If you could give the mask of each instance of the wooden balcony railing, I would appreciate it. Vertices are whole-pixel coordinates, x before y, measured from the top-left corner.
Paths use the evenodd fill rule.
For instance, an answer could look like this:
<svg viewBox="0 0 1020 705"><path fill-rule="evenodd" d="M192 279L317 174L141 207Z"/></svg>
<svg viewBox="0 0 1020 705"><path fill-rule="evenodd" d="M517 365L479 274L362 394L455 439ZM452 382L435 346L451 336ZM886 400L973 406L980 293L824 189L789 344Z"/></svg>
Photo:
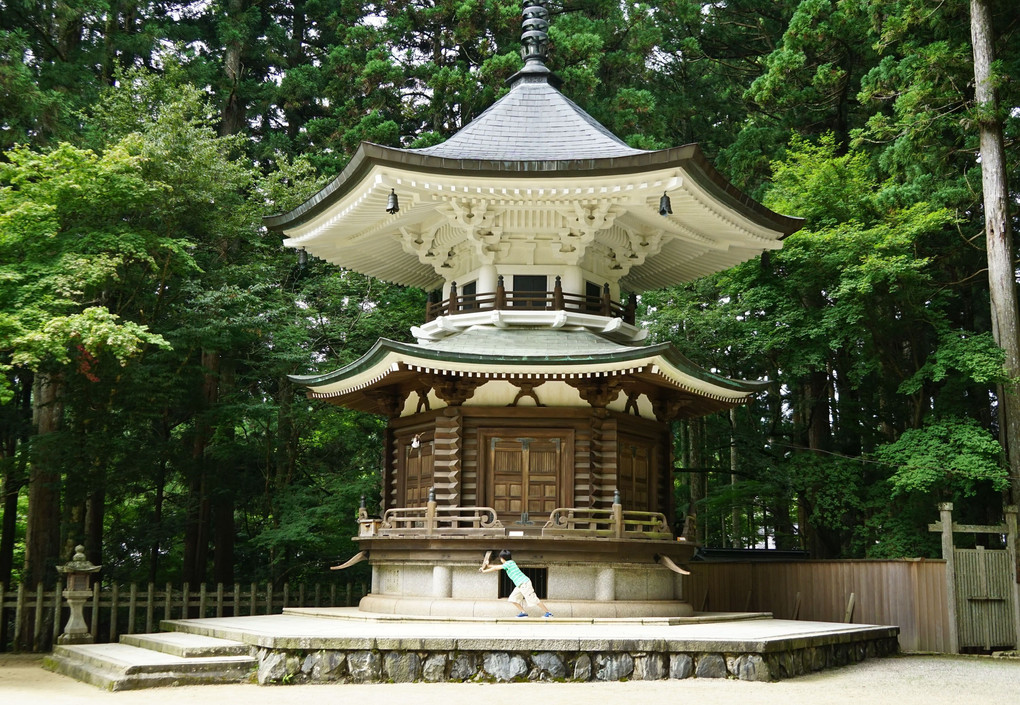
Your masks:
<svg viewBox="0 0 1020 705"><path fill-rule="evenodd" d="M366 511L361 512L359 537L401 538L414 537L502 537L508 534L493 508L487 507L440 506L431 500L426 506L387 509L381 518L369 518ZM578 508L559 508L554 510L541 530L541 537L659 540L673 541L673 536L664 514L657 512L630 510L624 511L618 502L608 509Z"/></svg>
<svg viewBox="0 0 1020 705"><path fill-rule="evenodd" d="M359 519L359 536L407 537L416 536L428 537L451 536L480 537L505 537L505 530L494 509L487 507L440 506L431 500L425 507L388 508L380 519L369 519L366 514Z"/></svg>
<svg viewBox="0 0 1020 705"><path fill-rule="evenodd" d="M591 296L567 293L562 290L560 277L556 277L553 291L542 292L505 290L503 277L499 275L495 292L475 294L458 294L456 282L451 283L450 298L444 301L432 301L427 304L426 323L442 316L491 310L530 310L571 311L607 317L622 318L626 323L634 324L636 301L633 295L625 305L611 299L608 284L604 285L601 296Z"/></svg>
<svg viewBox="0 0 1020 705"><path fill-rule="evenodd" d="M543 536L644 539L659 540L672 540L673 536L663 513L631 510L624 511L618 503L609 509L577 508L558 508L552 512L542 531Z"/></svg>

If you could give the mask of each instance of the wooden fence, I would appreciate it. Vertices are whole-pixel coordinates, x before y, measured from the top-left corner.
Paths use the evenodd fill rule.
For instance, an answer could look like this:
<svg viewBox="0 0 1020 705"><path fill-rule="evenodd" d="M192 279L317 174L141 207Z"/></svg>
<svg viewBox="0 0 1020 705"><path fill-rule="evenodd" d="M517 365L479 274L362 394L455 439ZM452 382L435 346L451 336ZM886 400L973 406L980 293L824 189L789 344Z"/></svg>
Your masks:
<svg viewBox="0 0 1020 705"><path fill-rule="evenodd" d="M161 591L155 585L101 586L97 583L93 587L92 597L85 605L86 618L96 642L116 642L121 634L158 632L159 620L169 619L252 615L281 613L284 607L328 607L356 605L368 589L365 584L293 585L285 584L277 588L271 583L226 586L219 584L210 590L206 585L173 587L169 582ZM33 590L24 585L8 590L0 583L0 651L48 651L67 622L69 610L61 594L64 586L58 582L54 589L47 590L40 584Z"/></svg>
<svg viewBox="0 0 1020 705"><path fill-rule="evenodd" d="M693 563L692 574L686 581L687 598L697 611L771 612L776 618L864 624L894 625L900 628L899 642L902 650L908 652L949 652L949 612L946 594L945 560L907 559L903 560L875 560Z"/></svg>

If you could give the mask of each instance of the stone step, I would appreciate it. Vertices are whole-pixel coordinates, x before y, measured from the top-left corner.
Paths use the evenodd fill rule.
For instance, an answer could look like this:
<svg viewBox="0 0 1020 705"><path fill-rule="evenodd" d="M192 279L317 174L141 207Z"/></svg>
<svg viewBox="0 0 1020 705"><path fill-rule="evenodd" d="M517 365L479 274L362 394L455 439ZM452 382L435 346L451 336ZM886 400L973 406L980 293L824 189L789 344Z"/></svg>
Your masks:
<svg viewBox="0 0 1020 705"><path fill-rule="evenodd" d="M185 658L248 655L249 647L242 642L202 635L179 632L124 635L120 638L120 643L169 654Z"/></svg>
<svg viewBox="0 0 1020 705"><path fill-rule="evenodd" d="M197 656L185 657L125 644L59 645L44 661L44 666L48 669L108 690L123 690L180 685L192 685L244 681L250 677L256 666L256 659L246 655Z"/></svg>

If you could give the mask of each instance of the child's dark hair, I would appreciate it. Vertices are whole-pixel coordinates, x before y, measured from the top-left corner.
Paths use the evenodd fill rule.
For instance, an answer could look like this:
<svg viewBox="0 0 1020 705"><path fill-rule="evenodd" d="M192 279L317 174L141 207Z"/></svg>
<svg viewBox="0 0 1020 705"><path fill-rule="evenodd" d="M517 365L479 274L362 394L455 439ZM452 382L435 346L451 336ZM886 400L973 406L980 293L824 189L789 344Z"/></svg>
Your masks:
<svg viewBox="0 0 1020 705"><path fill-rule="evenodd" d="M498 558L505 560L511 560L511 551L504 549L500 551Z"/></svg>

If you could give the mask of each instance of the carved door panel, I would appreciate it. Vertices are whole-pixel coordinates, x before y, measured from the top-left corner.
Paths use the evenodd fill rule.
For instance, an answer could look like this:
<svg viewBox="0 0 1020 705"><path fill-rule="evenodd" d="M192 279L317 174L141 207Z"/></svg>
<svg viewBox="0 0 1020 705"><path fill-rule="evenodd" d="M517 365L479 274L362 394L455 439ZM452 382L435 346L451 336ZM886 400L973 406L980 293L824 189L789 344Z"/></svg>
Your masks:
<svg viewBox="0 0 1020 705"><path fill-rule="evenodd" d="M490 466L492 474L491 497L488 504L500 514L519 514L523 511L526 476L525 469L525 459L521 439L492 438L490 448Z"/></svg>
<svg viewBox="0 0 1020 705"><path fill-rule="evenodd" d="M570 438L550 435L508 436L487 434L485 446L487 450L484 495L486 503L505 519L519 519L525 511L531 519L548 516L557 507L568 506L565 489L572 486L572 474L568 472L572 459Z"/></svg>
<svg viewBox="0 0 1020 705"><path fill-rule="evenodd" d="M404 463L406 471L406 478L404 486L405 497L400 506L409 507L421 507L427 505L429 489L433 486L434 478L433 472L434 466L433 443L424 441L419 448L415 449L409 445L405 446L405 454Z"/></svg>
<svg viewBox="0 0 1020 705"><path fill-rule="evenodd" d="M624 508L642 511L656 511L650 489L653 487L653 467L652 457L654 450L647 444L625 442L621 445L619 463L619 488Z"/></svg>
<svg viewBox="0 0 1020 705"><path fill-rule="evenodd" d="M558 472L561 462L561 443L559 438L551 439L532 439L525 451L527 470L526 484L527 510L530 515L548 515L559 506L559 481Z"/></svg>

